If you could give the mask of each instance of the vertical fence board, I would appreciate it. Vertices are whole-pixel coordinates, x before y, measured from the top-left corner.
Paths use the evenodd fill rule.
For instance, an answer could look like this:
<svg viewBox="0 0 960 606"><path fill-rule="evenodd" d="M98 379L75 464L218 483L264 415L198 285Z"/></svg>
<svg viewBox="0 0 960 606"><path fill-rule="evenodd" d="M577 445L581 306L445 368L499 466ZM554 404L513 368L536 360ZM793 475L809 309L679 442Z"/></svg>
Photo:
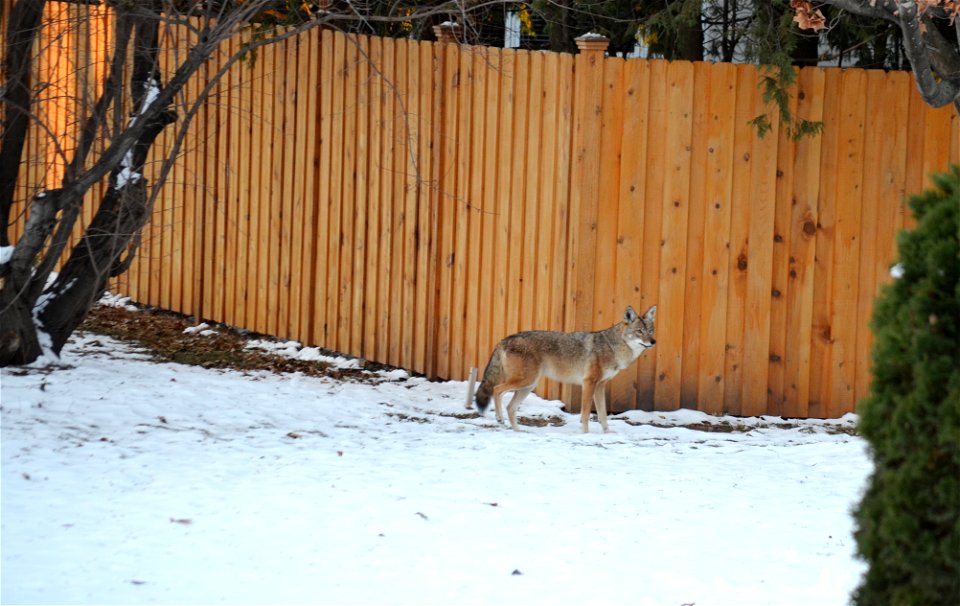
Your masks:
<svg viewBox="0 0 960 606"><path fill-rule="evenodd" d="M457 122L456 195L450 202L450 206L456 213L453 289L451 346L451 375L456 376L469 375L469 369L473 364L474 351L468 350L465 324L468 311L467 292L470 286L467 279L469 259L473 258L469 253L471 220L472 216L470 204L470 180L472 153L474 149L472 137L473 108L472 104L473 76L473 54L457 50L451 55L458 64L457 78L454 85L458 106Z"/></svg>
<svg viewBox="0 0 960 606"><path fill-rule="evenodd" d="M850 410L854 404L855 364L857 329L862 322L859 317L854 321L849 320L848 311L857 309L860 252L863 191L862 187L864 152L863 138L866 98L862 93L866 80L864 72L857 70L844 71L841 87L841 118L838 135L840 140L835 167L837 172L836 217L834 235L833 274L831 300L833 304L830 324L833 343L831 354L832 392L827 401L826 415L835 416L839 406Z"/></svg>
<svg viewBox="0 0 960 606"><path fill-rule="evenodd" d="M457 97L459 74L456 49L452 44L438 44L437 48L440 54L441 86L438 103L442 115L438 116L440 137L435 146L439 154L436 171L438 176L436 198L439 238L438 246L439 254L437 267L439 289L436 316L438 325L436 374L447 377L459 373L453 360L453 324L457 311L453 306L454 275L461 260L457 258L456 240L457 226L460 216L457 192L457 158L460 145L458 140Z"/></svg>
<svg viewBox="0 0 960 606"><path fill-rule="evenodd" d="M333 42L331 70L332 85L330 110L331 134L329 139L330 159L330 181L326 199L329 210L327 229L327 276L324 327L325 342L330 347L336 348L339 344L339 304L341 300L341 284L344 280L341 273L341 252L344 248L341 219L345 197L343 194L345 121L346 68L345 49L347 42L344 37L334 35Z"/></svg>
<svg viewBox="0 0 960 606"><path fill-rule="evenodd" d="M466 83L470 112L463 117L470 125L470 148L469 161L463 167L462 175L467 180L466 199L460 201L468 220L467 247L467 257L463 260L465 272L465 313L463 331L464 369L467 373L471 367L478 367L481 373L487 352L481 350L480 317L487 308L486 301L481 300L482 260L482 227L484 220L483 202L485 181L484 176L484 154L486 135L486 115L484 111L488 69L482 47L469 47L463 54L464 61L468 62Z"/></svg>
<svg viewBox="0 0 960 606"><path fill-rule="evenodd" d="M709 101L711 94L710 63L694 63L691 84L693 92L691 151L691 164L689 175L687 242L684 277L684 296L683 345L681 351L680 399L679 404L682 408L696 409L698 404L699 368L699 357L701 330L701 302L703 295L702 267L704 260L704 227L706 220L706 177L708 149L709 145L707 140Z"/></svg>
<svg viewBox="0 0 960 606"><path fill-rule="evenodd" d="M315 197L313 202L315 214L316 252L314 258L314 291L311 303L311 342L316 343L327 343L327 316L329 289L328 274L330 268L329 248L330 240L330 214L331 202L330 197L333 168L331 162L333 138L333 99L335 95L334 52L333 32L325 29L320 35L320 48L318 56L317 79L326 84L318 90L320 96L317 106L316 118L318 122L316 147L317 161L317 171Z"/></svg>
<svg viewBox="0 0 960 606"><path fill-rule="evenodd" d="M747 66L737 65L737 94L734 129L734 152L731 226L728 241L730 248L728 271L728 292L724 372L724 412L739 414L742 407L742 386L743 382L745 306L747 301L749 257L749 231L753 207L751 199L751 174L754 161L753 146L756 134L750 122L762 109L757 91L757 72Z"/></svg>
<svg viewBox="0 0 960 606"><path fill-rule="evenodd" d="M397 260L401 265L403 278L403 310L397 322L402 329L402 354L400 358L406 368L416 367L415 331L423 328L418 325L416 314L416 303L418 227L417 198L420 165L412 160L420 153L417 141L420 133L419 118L420 108L418 90L421 75L416 67L418 60L418 44L406 41L398 44L397 66L407 77L397 79L406 85L404 93L405 105L400 116L399 135L403 142L403 153L398 164L398 192L402 192L404 202L401 222L404 234L403 253ZM413 68L407 69L411 63Z"/></svg>
<svg viewBox="0 0 960 606"><path fill-rule="evenodd" d="M698 393L699 409L717 415L723 411L724 395L724 367L726 334L728 269L730 253L728 236L731 224L733 174L734 130L736 115L736 67L730 63L710 72L710 91L707 121L704 200L707 206L703 234L704 243L701 277L699 375Z"/></svg>
<svg viewBox="0 0 960 606"><path fill-rule="evenodd" d="M859 279L855 284L857 288L857 317L858 330L856 336L855 353L849 363L855 364L854 402L866 395L866 389L869 384L868 374L870 354L871 334L868 325L878 284L875 268L878 255L884 242L880 232L882 216L888 214L884 197L881 192L885 178L883 168L885 149L889 149L894 141L892 136L887 145L864 146L863 153L862 209L858 237L860 244ZM883 102L887 78L885 72L871 71L865 74L865 81L862 85L866 91L865 132L879 133L883 128L880 106Z"/></svg>
<svg viewBox="0 0 960 606"><path fill-rule="evenodd" d="M379 228L377 237L379 247L378 258L379 270L376 275L376 310L370 319L375 319L376 353L371 359L390 361L395 356L396 346L391 337L393 328L390 321L391 310L395 301L394 282L394 201L396 197L392 189L394 150L397 144L393 137L393 129L396 76L394 70L394 43L389 39L376 39L374 54L379 75L374 77L374 127L380 151L376 158L378 165L375 172L379 175L376 199Z"/></svg>
<svg viewBox="0 0 960 606"><path fill-rule="evenodd" d="M660 318L663 308L659 295L660 256L661 252L664 175L667 169L666 155L657 151L666 139L667 116L670 110L667 95L667 72L668 62L659 60L649 62L649 76L645 93L648 97L648 106L646 172L642 237L642 247L641 286L639 296L641 312L656 303L658 317L656 321L658 344L663 335L663 323ZM640 357L637 366L638 404L642 410L653 410L656 390L658 356L654 350Z"/></svg>
<svg viewBox="0 0 960 606"><path fill-rule="evenodd" d="M483 163L480 175L473 177L484 180L483 195L480 207L482 234L480 285L480 308L486 312L480 314L478 337L478 349L481 364L485 364L496 340L504 335L495 333L494 314L488 310L499 309L495 302L497 284L495 248L504 243L496 236L497 218L499 129L501 87L504 81L501 70L503 63L503 53L502 49L486 48L482 52L482 75L486 79Z"/></svg>
<svg viewBox="0 0 960 606"><path fill-rule="evenodd" d="M744 304L742 366L741 414L752 416L762 414L766 411L770 347L771 294L772 266L776 201L777 142L781 126L776 112L771 112L771 131L763 139L755 135L752 143L749 199L750 203L750 219L747 238L743 248L746 255L746 297ZM767 111L767 107L760 101L755 106L755 112Z"/></svg>
<svg viewBox="0 0 960 606"><path fill-rule="evenodd" d="M687 236L689 216L690 173L693 126L693 65L685 62L670 62L667 71L666 93L667 109L667 127L663 153L667 158L662 197L662 229L659 274L659 297L657 321L663 329L658 335L658 345L654 350L657 355L657 379L655 401L655 410L673 410L679 407L684 326L684 307Z"/></svg>
<svg viewBox="0 0 960 606"><path fill-rule="evenodd" d="M820 158L822 147L822 137L804 137L797 142L794 164L791 170L794 174L790 201L792 208L791 219L790 256L788 262L788 287L786 292L788 313L784 363L784 382L786 386L786 398L782 414L789 417L806 416L810 390L810 375L814 291L814 266L819 216L818 206ZM820 121L823 116L825 72L819 68L800 71L798 83L797 119Z"/></svg>
<svg viewBox="0 0 960 606"><path fill-rule="evenodd" d="M378 359L379 325L380 314L379 275L386 271L381 238L380 223L385 212L381 201L382 161L382 102L381 98L383 81L381 74L383 61L382 38L369 38L367 53L368 73L364 83L367 87L368 140L367 176L365 255L364 264L365 278L361 304L364 322L362 342L362 355L367 359Z"/></svg>
<svg viewBox="0 0 960 606"><path fill-rule="evenodd" d="M360 156L359 117L360 113L358 91L360 83L359 36L351 35L346 38L343 67L344 95L343 107L342 174L342 202L340 218L340 236L339 240L340 256L338 300L336 316L329 319L336 324L336 348L341 351L354 351L354 325L357 320L353 306L353 292L358 286L355 271L354 260L362 241L357 230L358 202L356 196L357 164Z"/></svg>
<svg viewBox="0 0 960 606"><path fill-rule="evenodd" d="M526 248L526 234L524 225L525 189L529 158L527 150L529 142L527 138L529 75L530 53L524 49L513 52L512 94L508 116L512 119L512 154L511 169L506 171L510 203L505 205L502 217L505 221L503 246L506 254L506 286L504 315L506 320L504 334L512 334L519 331L520 310L522 305L523 256Z"/></svg>
<svg viewBox="0 0 960 606"><path fill-rule="evenodd" d="M830 363L834 341L831 323L833 307L830 297L833 279L833 258L836 227L837 177L835 168L838 160L839 129L835 127L824 132L822 136L823 152L820 157L821 180L818 201L818 217L816 229L816 250L813 263L814 281L813 318L811 352L809 412L815 416L824 414L829 403L832 384L832 368ZM841 113L840 97L843 71L835 69L827 69L824 90L824 122L838 125Z"/></svg>

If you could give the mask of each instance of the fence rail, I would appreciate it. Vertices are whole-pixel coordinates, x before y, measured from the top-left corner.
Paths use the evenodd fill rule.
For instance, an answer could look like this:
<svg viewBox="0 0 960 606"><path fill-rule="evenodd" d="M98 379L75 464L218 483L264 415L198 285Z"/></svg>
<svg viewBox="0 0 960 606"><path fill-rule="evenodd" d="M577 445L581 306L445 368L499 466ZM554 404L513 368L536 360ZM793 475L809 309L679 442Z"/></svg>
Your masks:
<svg viewBox="0 0 960 606"><path fill-rule="evenodd" d="M443 377L464 379L473 365L482 368L497 339L522 329L592 330L617 322L626 306L658 305L657 346L611 382L609 400L615 410L695 408L714 413L836 417L852 410L869 386L869 312L895 253L895 233L911 221L902 199L924 187L926 174L960 161L960 124L955 113L924 106L908 73L810 68L801 69L790 107L798 117L825 122L824 134L795 141L761 99L755 66L609 58L589 44L575 55L350 36L331 31L312 31L259 51L255 64L233 69L198 114L144 234L139 259L115 287L138 301ZM31 174L19 200L56 179L50 141L35 129L22 169ZM97 20L76 19L77 28L59 33L60 44L83 46L76 58L96 67L99 56L92 32L107 31ZM165 34L164 72L169 74L177 51L191 44L188 31L170 29ZM100 72L83 69L56 76L56 52L47 52L38 79L76 76L88 85ZM240 41L233 40L186 89L190 99ZM576 390L547 382L541 392L576 405ZM761 139L747 122L762 112L771 113L773 130ZM157 142L154 168L172 143L172 130ZM67 7L78 16L96 8Z"/></svg>

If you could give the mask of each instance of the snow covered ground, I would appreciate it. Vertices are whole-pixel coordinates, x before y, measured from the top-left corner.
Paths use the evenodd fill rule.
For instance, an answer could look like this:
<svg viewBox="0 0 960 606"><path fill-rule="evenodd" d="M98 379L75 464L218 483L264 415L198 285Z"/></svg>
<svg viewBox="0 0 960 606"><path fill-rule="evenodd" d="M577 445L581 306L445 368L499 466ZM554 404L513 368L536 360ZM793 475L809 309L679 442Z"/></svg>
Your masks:
<svg viewBox="0 0 960 606"><path fill-rule="evenodd" d="M630 413L611 420L612 433L579 434L579 418L561 412L559 403L529 397L520 416L554 423L514 432L496 425L492 414L472 419L463 408L465 382L432 383L394 371L374 385L295 375L249 374L151 362L130 346L99 335L79 335L65 350L61 370L2 370L2 603L144 603L503 604L798 605L845 604L865 567L855 558L849 509L858 500L870 466L862 439L824 430L830 423L811 421L773 429L759 419L747 433L709 433L676 426L708 420L698 413ZM856 421L850 416L831 425L849 427Z"/></svg>

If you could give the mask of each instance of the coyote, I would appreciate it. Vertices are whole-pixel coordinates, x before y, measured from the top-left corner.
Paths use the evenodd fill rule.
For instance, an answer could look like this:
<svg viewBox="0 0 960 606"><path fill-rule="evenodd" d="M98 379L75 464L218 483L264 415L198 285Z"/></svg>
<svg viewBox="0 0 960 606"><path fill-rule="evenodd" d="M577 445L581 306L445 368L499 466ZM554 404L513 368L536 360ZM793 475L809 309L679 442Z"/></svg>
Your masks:
<svg viewBox="0 0 960 606"><path fill-rule="evenodd" d="M503 422L501 398L506 391L515 392L508 406L509 419L513 430L518 429L516 416L519 405L531 392L541 378L545 377L565 383L582 385L582 402L581 419L583 433L587 432L592 399L596 404L597 415L603 430L608 431L604 386L607 382L638 358L641 353L655 344L654 329L656 306L651 306L641 318L630 306L626 310L622 321L603 331L566 333L549 331L526 331L509 336L500 341L491 355L475 398L477 409L482 413L487 409L492 394L494 400L497 420Z"/></svg>

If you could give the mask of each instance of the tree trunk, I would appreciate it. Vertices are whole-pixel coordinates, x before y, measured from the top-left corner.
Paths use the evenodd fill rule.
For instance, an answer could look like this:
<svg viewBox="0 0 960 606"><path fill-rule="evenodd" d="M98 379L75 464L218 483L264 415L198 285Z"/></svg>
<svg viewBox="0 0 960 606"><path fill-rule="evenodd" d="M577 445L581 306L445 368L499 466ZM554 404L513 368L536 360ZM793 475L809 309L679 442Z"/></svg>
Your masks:
<svg viewBox="0 0 960 606"><path fill-rule="evenodd" d="M3 278L4 285L0 290L0 366L19 365L31 362L38 358L42 353L32 315L32 302L22 294L28 285L11 276Z"/></svg>
<svg viewBox="0 0 960 606"><path fill-rule="evenodd" d="M796 39L796 45L791 54L791 61L794 66L802 67L811 66L816 66L819 61L819 36L811 32L800 32Z"/></svg>
<svg viewBox="0 0 960 606"><path fill-rule="evenodd" d="M112 70L103 95L83 128L84 137L70 166L62 188L39 194L33 198L24 232L7 263L0 266L0 366L30 363L46 352L59 355L61 349L105 290L108 279L126 270L137 246L138 238L150 214L146 180L142 175L148 152L161 132L178 117L171 109L146 112L160 88L157 66L159 19L139 16L131 21L132 14L121 14L118 29L124 42L135 23L133 68L130 83L134 114L127 127L137 122L138 135L120 163L110 171L109 186L91 222L50 287L44 288L46 280L65 245L89 186L84 184L83 158L109 104L116 98L116 70ZM117 67L123 66L126 45L114 56ZM11 199L15 179L10 186Z"/></svg>
<svg viewBox="0 0 960 606"><path fill-rule="evenodd" d="M0 246L9 246L9 220L21 157L26 138L29 121L30 101L30 53L33 42L39 29L45 2L41 0L23 0L14 5L9 16L6 35L7 52L3 66L5 85L0 100L4 109L2 139L0 143Z"/></svg>

